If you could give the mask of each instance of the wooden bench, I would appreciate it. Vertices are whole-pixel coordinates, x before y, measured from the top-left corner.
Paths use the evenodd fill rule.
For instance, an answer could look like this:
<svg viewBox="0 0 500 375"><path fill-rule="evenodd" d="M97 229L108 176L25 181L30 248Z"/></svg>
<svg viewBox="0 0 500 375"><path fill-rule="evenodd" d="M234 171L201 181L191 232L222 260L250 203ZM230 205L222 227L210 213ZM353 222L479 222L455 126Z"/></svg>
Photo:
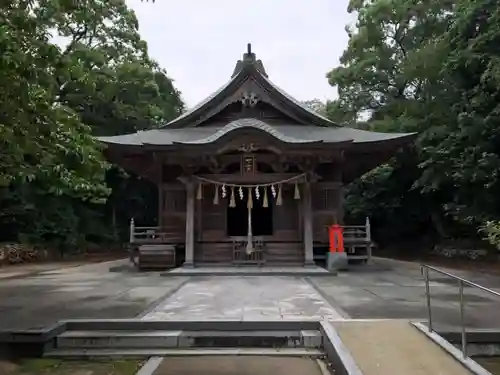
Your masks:
<svg viewBox="0 0 500 375"><path fill-rule="evenodd" d="M140 269L163 269L174 268L176 265L176 249L175 245L165 244L145 244L139 246L137 250L137 255L136 266Z"/></svg>

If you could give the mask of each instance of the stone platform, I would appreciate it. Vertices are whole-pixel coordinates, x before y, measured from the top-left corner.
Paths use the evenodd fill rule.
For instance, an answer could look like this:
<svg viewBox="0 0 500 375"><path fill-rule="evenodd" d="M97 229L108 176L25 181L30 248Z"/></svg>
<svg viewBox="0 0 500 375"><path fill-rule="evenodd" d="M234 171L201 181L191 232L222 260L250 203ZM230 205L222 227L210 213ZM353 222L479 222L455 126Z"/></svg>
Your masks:
<svg viewBox="0 0 500 375"><path fill-rule="evenodd" d="M265 266L261 267L255 266L201 266L199 267L180 267L161 273L162 276L295 276L299 277L316 276L330 276L335 275L335 273L329 272L325 269L317 266L299 267L301 266L284 266L280 267L270 266Z"/></svg>

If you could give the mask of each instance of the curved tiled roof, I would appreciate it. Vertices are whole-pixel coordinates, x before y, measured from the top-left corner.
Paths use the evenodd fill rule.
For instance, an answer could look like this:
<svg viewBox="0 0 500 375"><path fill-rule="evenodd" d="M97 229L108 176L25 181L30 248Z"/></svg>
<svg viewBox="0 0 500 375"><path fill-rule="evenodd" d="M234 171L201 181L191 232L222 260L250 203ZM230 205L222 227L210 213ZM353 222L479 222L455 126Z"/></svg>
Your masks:
<svg viewBox="0 0 500 375"><path fill-rule="evenodd" d="M231 79L218 89L202 101L197 104L176 118L165 124L161 126L162 128L170 126L192 115L204 107L208 105L215 99L220 95L239 78L241 74L241 70L238 74L234 75Z"/></svg>
<svg viewBox="0 0 500 375"><path fill-rule="evenodd" d="M301 139L290 136L284 133L278 129L262 121L251 118L245 118L233 121L219 129L209 136L204 138L189 141L179 142L176 143L193 144L208 144L213 142L233 131L246 128L255 129L263 131L283 142L288 143L306 143L317 142L318 140Z"/></svg>
<svg viewBox="0 0 500 375"><path fill-rule="evenodd" d="M243 54L243 60L238 61L234 72L229 81L216 91L192 108L173 120L161 126L163 128L186 127L188 122L195 122L199 119L201 115L209 111L213 108L228 95L232 93L231 87L235 88L246 78L253 77L262 83L266 90L270 92L271 96L276 97L278 101L284 102L289 107L302 114L305 118L304 122L324 126L338 126L338 125L304 105L280 88L275 85L268 77L261 60L257 60L254 53L250 52Z"/></svg>
<svg viewBox="0 0 500 375"><path fill-rule="evenodd" d="M283 125L271 125L255 118L247 118L234 121L224 126L197 127L174 129L164 128L138 132L131 134L108 137L100 137L99 140L109 144L117 144L133 146L153 145L160 146L170 146L175 144L196 145L209 144L230 133L242 129L256 129L267 133L282 142L287 143L305 144L312 143L328 143L351 142L355 144L367 144L392 140L399 138L407 138L413 136L413 133L380 133L345 127L330 127Z"/></svg>
<svg viewBox="0 0 500 375"><path fill-rule="evenodd" d="M415 134L380 133L339 126L301 103L269 80L261 61L256 59L249 46L248 52L243 55L243 59L238 62L231 78L227 83L192 109L159 128L130 134L99 138L103 143L130 146L141 146L150 145L155 146L190 145L200 145L209 144L232 132L242 129L255 129L266 133L284 143L297 144L305 144L318 143L330 144L342 142L357 144L371 144L379 142L385 142L397 139L406 140ZM195 126L203 120L208 118L222 109L224 100L234 93L251 78L264 91L269 95L269 100L281 108L285 108L287 113L291 114L292 121L297 120L295 124L272 125L255 118L243 118L235 120L223 126Z"/></svg>

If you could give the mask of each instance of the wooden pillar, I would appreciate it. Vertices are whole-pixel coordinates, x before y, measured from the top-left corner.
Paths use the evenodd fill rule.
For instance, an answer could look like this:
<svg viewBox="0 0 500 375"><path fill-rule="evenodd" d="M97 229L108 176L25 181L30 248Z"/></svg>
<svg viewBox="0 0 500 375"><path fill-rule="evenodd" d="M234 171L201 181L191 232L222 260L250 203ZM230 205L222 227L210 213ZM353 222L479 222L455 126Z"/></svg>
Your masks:
<svg viewBox="0 0 500 375"><path fill-rule="evenodd" d="M162 182L157 184L158 196L158 209L157 226L161 228L163 227L164 201L163 203L164 195L163 186Z"/></svg>
<svg viewBox="0 0 500 375"><path fill-rule="evenodd" d="M163 180L163 164L160 163L159 165L157 185L158 195L158 209L157 226L161 228L163 227L164 202L163 201L164 197Z"/></svg>
<svg viewBox="0 0 500 375"><path fill-rule="evenodd" d="M336 213L336 217L335 219L337 224L341 225L345 225L344 218L345 192L345 188L343 182L343 174L342 169L344 165L343 157L342 161L334 165L334 182L337 184L336 193L337 200L335 209Z"/></svg>
<svg viewBox="0 0 500 375"><path fill-rule="evenodd" d="M194 225L195 203L195 184L191 179L185 182L186 190L186 230L185 253L185 258L184 267L194 267Z"/></svg>
<svg viewBox="0 0 500 375"><path fill-rule="evenodd" d="M342 185L337 189L338 193L338 207L337 212L338 218L337 218L339 226L340 225L345 225L344 217L345 213L345 189L343 185Z"/></svg>
<svg viewBox="0 0 500 375"><path fill-rule="evenodd" d="M134 218L132 218L130 219L129 234L129 241L131 244L135 242L135 223Z"/></svg>
<svg viewBox="0 0 500 375"><path fill-rule="evenodd" d="M314 265L313 252L313 226L311 190L310 182L306 182L303 186L304 186L303 197L302 201L303 205L302 213L303 215L303 233L304 255L304 262L306 266L310 266Z"/></svg>

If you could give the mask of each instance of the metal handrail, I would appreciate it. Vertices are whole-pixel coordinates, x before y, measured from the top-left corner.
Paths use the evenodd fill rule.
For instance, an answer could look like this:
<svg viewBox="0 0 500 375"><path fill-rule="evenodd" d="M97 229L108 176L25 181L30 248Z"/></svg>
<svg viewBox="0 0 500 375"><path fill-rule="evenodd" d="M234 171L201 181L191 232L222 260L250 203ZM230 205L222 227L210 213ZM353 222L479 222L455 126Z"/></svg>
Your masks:
<svg viewBox="0 0 500 375"><path fill-rule="evenodd" d="M461 323L461 336L462 354L465 359L467 356L467 334L465 324L465 318L464 285L470 286L482 290L495 296L500 297L500 292L490 289L478 284L452 274L428 265L421 265L421 271L425 280L425 287L426 301L428 313L428 328L429 332L433 331L431 307L430 282L429 271L433 271L458 281L459 291L460 325Z"/></svg>

